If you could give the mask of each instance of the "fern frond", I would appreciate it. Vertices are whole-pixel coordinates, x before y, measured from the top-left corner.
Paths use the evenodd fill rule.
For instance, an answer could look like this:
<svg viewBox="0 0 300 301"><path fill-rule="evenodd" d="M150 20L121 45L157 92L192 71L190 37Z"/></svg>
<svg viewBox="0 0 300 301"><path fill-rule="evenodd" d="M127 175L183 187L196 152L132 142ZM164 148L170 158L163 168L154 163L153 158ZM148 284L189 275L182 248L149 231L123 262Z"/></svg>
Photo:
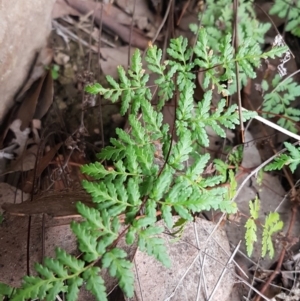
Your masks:
<svg viewBox="0 0 300 301"><path fill-rule="evenodd" d="M276 75L272 81L273 91L264 95L263 110L275 114L282 115L282 117L276 122L281 126L293 132L298 132L295 126L296 122L300 121L300 110L296 108L291 107L292 103L296 98L300 96L300 86L296 83L290 78L285 80L284 84L279 84L280 76ZM265 113L264 116L267 117L274 117L274 115Z"/></svg>
<svg viewBox="0 0 300 301"><path fill-rule="evenodd" d="M5 296L6 297L10 297L13 293L13 291L14 289L6 284L0 282L0 299L3 300Z"/></svg>
<svg viewBox="0 0 300 301"><path fill-rule="evenodd" d="M258 200L257 196L253 203L251 200L249 203L250 212L250 216L247 221L245 225L246 231L245 236L247 251L248 256L251 256L253 251L253 246L256 241L257 241L257 237L256 233L257 231L257 227L255 222L258 218L260 207L259 198Z"/></svg>
<svg viewBox="0 0 300 301"><path fill-rule="evenodd" d="M126 252L118 248L114 248L103 256L102 261L103 267L109 269L109 272L112 277L117 277L119 281L119 284L121 288L129 298L133 297L134 291L134 275L132 269L133 264L124 258L128 257Z"/></svg>
<svg viewBox="0 0 300 301"><path fill-rule="evenodd" d="M279 16L281 18L287 19L287 21L285 29L286 31L290 31L296 36L300 37L300 5L298 1L293 1L289 0L283 1L279 0L275 0L275 4L270 9L269 13L273 15L275 14Z"/></svg>
<svg viewBox="0 0 300 301"><path fill-rule="evenodd" d="M127 253L114 246L123 235L127 243L132 245L136 240L139 248L169 267L171 263L161 234L165 228L156 226L157 216L161 214L165 225L170 228L174 227L173 214L177 213L181 217L180 233L185 222L193 220L194 214L206 210L214 209L229 213L236 213L237 207L233 201L237 185L234 172L228 168L226 163L219 160L213 161L218 174L206 174L211 159L200 147L209 145L207 130L208 126L219 136L226 138L226 129L234 129L240 122L236 105L227 107L225 99L221 99L215 107L212 105L213 87L224 96L230 94L236 78L236 62L240 67L239 79L245 84L247 77L254 77L256 68L262 59L281 55L287 48L278 46L263 54L258 44L260 34L266 31L268 26L259 26L254 22L247 23L255 14L250 2L240 1L238 15L241 20L237 29L240 43L236 53L232 45L232 35L228 29L232 27L233 11L227 4L227 0L207 0L207 11L213 14L203 16L204 28L196 29L198 35L195 49L189 48L187 39L180 37L172 40L167 48L169 59L162 62L162 50L152 45L148 48L146 58L149 70L157 75L153 89L157 87L158 106L153 106L151 89L147 84L149 76L143 68L140 50L135 50L127 71L121 66L117 67L118 79L107 76L107 85L94 84L86 87L86 91L93 94L100 94L113 102L121 101L121 114L128 114L129 125L127 129L116 129L117 137L110 140L111 145L103 148L97 156L98 160L110 160L108 168L102 161L82 166L82 172L94 178L94 181L83 181L82 186L92 198L93 206L89 207L79 201L76 208L84 220L80 223L72 221L71 228L77 239L79 249L82 253L80 260L61 249L57 249L55 258L46 258L43 265L39 264L35 266L37 276L25 277L21 288L12 292L5 286L0 286L0 295L12 293L11 300L44 299L48 301L55 299L57 294L63 292L67 294L67 300L76 300L79 289L83 284L99 300L107 300L104 281L100 275L101 269L95 266L99 262L102 268L107 268L110 274L118 279L120 286L127 296L133 296L133 281L132 264L126 260ZM169 131L169 126L163 123L162 106L173 98L175 90L176 116L174 131ZM282 226L276 217L270 215L266 221L265 232L265 249L272 253L270 242L272 234ZM202 101L194 104L195 78L195 67L204 72L202 87L206 90ZM286 143L289 153L288 160L279 164L289 164L293 172L299 161L299 150ZM254 240L255 225L251 221L246 226L248 230L248 243ZM288 90L284 105L298 94L292 84ZM243 122L253 117L255 112L243 112ZM285 112L298 118L296 111L288 107ZM120 233L121 221L125 215L125 231ZM255 217L256 207L250 208L252 221ZM213 22L213 26L206 26L207 22Z"/></svg>
<svg viewBox="0 0 300 301"><path fill-rule="evenodd" d="M275 158L273 162L267 165L265 168L266 171L277 170L278 170L282 169L285 165L289 166L292 172L294 172L299 164L300 162L300 147L296 148L295 146L288 142L284 142L284 144L288 151L288 154L282 154Z"/></svg>
<svg viewBox="0 0 300 301"><path fill-rule="evenodd" d="M106 290L104 281L100 275L99 276L100 271L100 267L92 267L88 269L83 273L83 277L86 282L86 289L90 291L96 298L99 301L107 301Z"/></svg>
<svg viewBox="0 0 300 301"><path fill-rule="evenodd" d="M146 229L142 230L139 232L139 236L138 245L141 251L145 251L149 254L147 255L153 256L159 261L167 267L171 267L171 263L169 257L167 253L167 250L164 244L164 240L161 238L157 237L157 235L162 233L164 228L160 227L147 227Z"/></svg>
<svg viewBox="0 0 300 301"><path fill-rule="evenodd" d="M263 233L262 246L262 256L264 257L267 253L268 252L270 258L273 258L274 254L274 248L272 240L272 235L277 232L281 230L283 227L283 223L280 219L279 214L276 212L272 212L266 217L265 221Z"/></svg>

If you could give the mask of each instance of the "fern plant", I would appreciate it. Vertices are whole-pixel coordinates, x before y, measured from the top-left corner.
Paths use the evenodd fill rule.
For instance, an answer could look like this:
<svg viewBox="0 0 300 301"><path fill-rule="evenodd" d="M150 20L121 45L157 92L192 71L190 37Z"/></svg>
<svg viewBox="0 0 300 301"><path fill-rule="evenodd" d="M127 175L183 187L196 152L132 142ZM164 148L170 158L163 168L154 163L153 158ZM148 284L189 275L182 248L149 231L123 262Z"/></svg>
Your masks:
<svg viewBox="0 0 300 301"><path fill-rule="evenodd" d="M278 119L277 123L282 127L287 129L293 132L297 132L295 125L296 122L300 121L300 110L291 106L293 101L300 96L300 86L290 78L285 79L284 82L280 82L281 77L277 74L272 81L272 91L264 94L263 111L269 112L273 114L264 113L264 116L270 118L274 117L274 114L282 116ZM266 80L263 80L261 86L263 91L269 91L269 86Z"/></svg>
<svg viewBox="0 0 300 301"><path fill-rule="evenodd" d="M266 254L269 253L270 258L273 258L275 253L274 248L271 237L275 233L279 231L283 228L283 223L280 219L279 213L275 212L270 212L266 218L264 226L262 244L262 257L265 257Z"/></svg>
<svg viewBox="0 0 300 301"><path fill-rule="evenodd" d="M137 242L139 248L155 258L167 267L171 265L163 239L158 236L164 229L156 225L158 217L164 220L166 226L170 228L174 227L172 215L177 213L183 221L192 221L195 214L203 210L218 209L227 213L234 213L238 209L232 201L237 185L232 171L228 173L226 164L220 160L215 162L217 173L209 176L203 174L211 160L208 153L203 154L199 146L209 146L209 141L206 127L210 126L219 136L225 137L225 128L234 129L240 122L236 104L226 108L226 100L222 99L216 107L212 107L212 91L208 89L202 100L195 107L193 96L195 85L195 69L204 68L208 70L205 74L204 84L207 88L211 85L218 87L219 92L225 94L227 88L223 82L231 80L234 76L236 60L246 75L255 77L254 68L259 65L261 59L282 54L286 49L282 47L275 47L265 54L249 40L242 42L236 54L231 45L231 35L227 33L220 47L220 54L213 54L210 47L207 32L202 27L198 34L198 40L194 49L189 48L187 39L181 37L171 40L168 49L169 61L162 61L162 50L150 45L146 57L149 70L157 75L155 82L157 86L159 102L157 107L151 106L152 94L150 88L147 84L149 76L143 68L140 51L135 50L128 73L122 66L118 67L119 81L107 76L108 87L97 84L86 87L86 91L93 94L99 93L114 102L121 100L121 114L127 113L130 126L128 130L116 129L117 138L111 138L111 145L104 148L98 155L99 161L82 167L82 171L95 179L95 181L83 181L83 187L92 197L95 207L91 208L78 201L77 209L85 221L72 223L71 227L77 238L79 250L83 253L78 259L58 247L55 258L46 258L43 264L35 264L36 276L25 276L21 287L13 291L4 285L0 285L0 294L10 297L12 301L36 299L54 300L56 295L64 292L68 301L76 300L79 289L83 284L98 300L107 301L105 285L100 273L106 269L111 276L117 278L119 285L128 297L132 297L134 290L134 276L131 263L126 259L127 253L117 247L117 242L124 236L128 245ZM176 102L176 118L173 134L169 130L168 125L164 124L161 109L167 101L173 98ZM244 122L256 114L248 111L243 114ZM119 214L125 215L124 229L120 230L121 224ZM113 166L106 168L101 162L108 159ZM215 66L221 66L226 72L222 72ZM177 140L173 141L174 133Z"/></svg>
<svg viewBox="0 0 300 301"><path fill-rule="evenodd" d="M228 33L232 33L234 14L233 3L229 4L227 0L221 0L217 1L213 0L207 0L204 12L199 14L199 18L206 29L209 37L208 42L209 46L215 51L219 51L220 42ZM249 1L241 0L238 4L238 34L240 41L245 41L250 38L252 38L250 42L251 46L264 43L264 34L270 29L271 25L270 23L262 23L257 20L254 8L254 0ZM193 32L197 32L197 26L192 25Z"/></svg>
<svg viewBox="0 0 300 301"><path fill-rule="evenodd" d="M264 43L264 36L267 31L271 27L271 23L262 23L257 20L254 8L254 0L247 1L243 0L239 3L237 16L238 20L237 29L238 38L240 43L236 57L240 67L239 74L239 79L242 85L246 85L248 77L255 79L256 75L253 68L249 68L249 64L258 67L262 53L261 47L259 45ZM234 13L233 4L229 5L227 0L222 0L218 1L212 0L207 0L204 12L199 14L199 19L201 23L205 28L207 33L207 45L211 50L210 55L214 61L211 66L201 67L209 69L206 76L212 72L209 68L213 65L219 66L220 62L214 60L218 59L224 61L223 55L228 59L227 63L235 63L229 55L233 53L231 49L231 40L234 18ZM219 67L221 79L225 81L229 78L228 86L226 90L227 95L233 95L236 91L236 75L234 66L227 66L226 63ZM198 28L196 24L191 24L190 27L195 34L198 34ZM250 55L249 60L239 60L239 57L245 58ZM204 79L203 88L207 89L207 83ZM223 89L217 85L219 92ZM217 80L212 84L221 82ZM249 54L244 52L249 50ZM221 54L216 56L216 53ZM258 60L256 62L255 56Z"/></svg>
<svg viewBox="0 0 300 301"><path fill-rule="evenodd" d="M272 235L279 231L283 228L283 223L280 219L278 212L270 212L266 218L263 227L262 240L261 238L262 244L262 248L261 253L263 258L268 254L270 258L274 258L274 248L272 240ZM246 243L246 247L248 256L252 255L254 245L257 241L257 227L256 223L259 216L260 205L260 201L257 197L253 202L249 201L250 215L245 225L246 229L245 237Z"/></svg>
<svg viewBox="0 0 300 301"><path fill-rule="evenodd" d="M285 30L290 32L296 36L300 37L300 5L299 1L287 0L275 0L274 4L271 8L269 12L272 15L276 14L277 15L281 18L285 19L286 23Z"/></svg>
<svg viewBox="0 0 300 301"><path fill-rule="evenodd" d="M257 233L256 235L257 229L256 220L258 219L260 206L259 202L259 198L258 200L257 196L253 202L249 201L250 217L245 224L246 230L245 236L247 252L248 256L251 256L253 251L253 246L254 244L257 240Z"/></svg>
<svg viewBox="0 0 300 301"><path fill-rule="evenodd" d="M294 172L300 163L300 148L295 147L294 145L288 142L284 142L285 148L287 149L288 153L284 153L279 155L280 156L275 157L274 162L268 164L265 168L266 171L277 170L281 170L284 166L288 166L294 174Z"/></svg>

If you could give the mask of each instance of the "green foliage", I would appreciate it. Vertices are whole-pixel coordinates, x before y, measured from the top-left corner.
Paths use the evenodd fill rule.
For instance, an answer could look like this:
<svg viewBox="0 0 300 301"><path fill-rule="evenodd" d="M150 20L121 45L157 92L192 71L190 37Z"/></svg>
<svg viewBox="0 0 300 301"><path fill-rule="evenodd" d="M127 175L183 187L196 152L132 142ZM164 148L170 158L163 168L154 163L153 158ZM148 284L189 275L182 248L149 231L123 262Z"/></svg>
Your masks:
<svg viewBox="0 0 300 301"><path fill-rule="evenodd" d="M275 3L271 8L269 12L272 15L276 14L277 15L281 18L285 19L286 23L285 30L290 32L296 36L300 37L300 3L299 1L287 0L275 0Z"/></svg>
<svg viewBox="0 0 300 301"><path fill-rule="evenodd" d="M209 39L209 47L213 48L215 52L219 50L220 41L223 37L232 32L232 26L234 19L234 14L233 3L230 3L226 0L221 0L217 1L213 0L207 0L205 11L199 15L202 25L206 28ZM249 1L241 0L243 1L239 1L238 14L238 35L240 40L243 41L252 38L251 45L260 44L264 42L264 35L270 27L270 23L260 23L256 18L253 0Z"/></svg>
<svg viewBox="0 0 300 301"><path fill-rule="evenodd" d="M283 228L283 223L280 219L278 212L272 212L268 214L265 220L265 224L263 225L262 244L262 257L264 257L268 254L271 259L274 255L274 248L272 240L272 235L279 231ZM253 246L257 239L257 228L256 221L258 220L260 207L259 199L257 197L254 201L249 203L250 212L250 216L245 224L246 230L245 236L247 252L248 256L252 256L251 255L253 251Z"/></svg>
<svg viewBox="0 0 300 301"><path fill-rule="evenodd" d="M36 276L24 277L22 287L14 291L5 286L0 286L0 295L12 295L10 300L45 299L51 301L60 293L66 294L66 300L75 301L82 284L99 300L107 300L104 281L101 275L106 271L117 280L127 297L132 297L134 293L134 276L131 263L126 259L126 252L116 247L117 242L124 236L128 246L136 242L141 250L154 257L167 267L172 266L161 234L165 229L156 225L157 219L161 217L166 227L171 228L177 225L182 232L181 224L174 224L173 215L178 215L182 223L192 221L195 214L205 210L213 209L228 213L235 213L237 209L236 204L232 202L237 185L234 173L222 160L214 160L216 173L205 174L211 163L210 155L203 152L203 147L209 147L208 126L220 137L226 138L226 129L234 129L240 123L237 105L227 106L226 100L222 98L214 108L212 104L213 93L211 88L216 87L223 96L231 94L226 84L236 79L236 62L240 67L240 76L245 83L247 77L255 78L255 69L264 58L279 56L286 51L286 47L275 47L265 54L258 45L260 33L267 31L267 26L258 26L258 22L247 23L253 12L250 2L241 2L239 37L240 44L236 52L232 46L232 35L229 29L233 18L232 10L224 0L215 3L211 0L208 3L208 11L213 10L211 25L198 30L196 46L192 49L186 38L180 37L171 40L167 50L169 57L167 61L162 61L162 50L153 44L149 46L145 59L148 64L148 68L156 77L155 86L159 104L154 107L151 103L153 96L148 84L149 76L144 69L140 51L136 50L133 55L128 72L122 66L118 67L118 81L107 75L107 85L103 86L97 83L86 87L86 91L93 94L101 94L106 99L121 103L121 114L128 114L129 129L116 129L117 138L111 138L111 144L101 150L97 157L101 161L88 164L82 167L82 172L94 178L94 181L83 181L83 187L92 196L93 206L89 207L79 201L76 206L78 211L84 220L80 222L72 222L71 227L76 236L81 256L77 258L58 248L55 258L46 258L43 264L35 264ZM165 103L176 96L176 120L173 127L176 141L172 141L168 125L164 124L161 110ZM206 91L202 100L195 105L194 96L196 72L205 70L203 84ZM268 240L279 224L270 218L266 224L267 251L271 249ZM220 37L213 33L212 26L216 22L223 22L225 30ZM253 117L255 112L243 112L243 122ZM249 241L254 240L252 223L249 227ZM111 167L107 168L102 162L109 159ZM119 214L125 215L125 222L121 224ZM252 210L251 217L255 219L256 206ZM204 18L204 25L209 22L207 14Z"/></svg>
<svg viewBox="0 0 300 301"><path fill-rule="evenodd" d="M275 233L279 231L283 228L283 223L280 219L279 214L276 212L271 212L266 218L263 232L262 247L262 257L265 257L268 252L270 258L273 258L274 254L274 248L271 237Z"/></svg>
<svg viewBox="0 0 300 301"><path fill-rule="evenodd" d="M248 256L251 256L253 251L253 246L256 241L257 241L257 237L256 233L257 231L257 227L255 221L258 219L260 207L259 200L256 196L256 198L252 203L250 200L249 204L250 212L250 216L245 225L246 229L245 237L246 243L247 252Z"/></svg>
<svg viewBox="0 0 300 301"><path fill-rule="evenodd" d="M241 163L243 158L243 146L239 145L240 146L235 147L229 154L228 158L229 164L233 164L235 166L236 170Z"/></svg>
<svg viewBox="0 0 300 301"><path fill-rule="evenodd" d="M59 75L60 66L59 65L53 64L51 68L51 75L54 80L58 79Z"/></svg>
<svg viewBox="0 0 300 301"><path fill-rule="evenodd" d="M293 173L294 172L299 164L300 162L300 147L296 148L295 146L288 142L284 142L285 147L288 151L287 155L286 153L278 155L280 156L275 157L274 162L268 164L265 168L266 171L276 170L280 170L285 166L289 166L289 167Z"/></svg>
<svg viewBox="0 0 300 301"><path fill-rule="evenodd" d="M262 51L259 45L263 43L265 34L272 25L269 23L261 23L256 19L253 0L249 1L239 1L238 10L238 22L237 27L240 44L236 56L234 53L231 40L234 17L233 3L229 4L227 0L207 0L204 12L199 14L199 19L202 25L205 29L206 36L197 43L199 50L194 51L199 54L206 48L211 49L206 57L205 54L201 63L196 60L196 64L203 69L207 70L204 76L203 87L207 88L209 79L211 79L213 86L217 87L219 92L223 91L223 95L228 95L236 92L236 73L234 56L239 65L239 77L243 85L245 85L248 77L254 78L256 75L254 68L258 66L262 53ZM195 24L191 24L190 28L195 34L202 35ZM227 89L225 84L220 82L229 80L229 85Z"/></svg>
<svg viewBox="0 0 300 301"><path fill-rule="evenodd" d="M0 300L2 300L5 298L3 297L10 296L11 296L13 292L14 289L7 285L3 283L0 283Z"/></svg>
<svg viewBox="0 0 300 301"><path fill-rule="evenodd" d="M267 112L274 113L272 114L264 114L264 117L268 117L270 118L274 117L274 114L282 116L277 122L280 126L289 130L293 132L297 132L295 125L296 122L300 121L300 110L292 107L292 103L300 94L300 86L294 82L292 78L288 78L284 80L284 83L280 83L280 76L276 75L272 81L272 86L273 90L269 93L264 94L264 100L262 109ZM264 80L262 83L262 87L264 91L268 91L268 83Z"/></svg>

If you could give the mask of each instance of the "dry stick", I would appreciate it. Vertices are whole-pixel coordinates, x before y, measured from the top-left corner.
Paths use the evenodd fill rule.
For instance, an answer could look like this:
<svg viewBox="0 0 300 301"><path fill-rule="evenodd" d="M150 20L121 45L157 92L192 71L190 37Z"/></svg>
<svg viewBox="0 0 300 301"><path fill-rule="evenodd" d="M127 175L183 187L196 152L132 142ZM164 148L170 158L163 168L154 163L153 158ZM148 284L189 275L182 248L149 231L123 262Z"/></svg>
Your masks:
<svg viewBox="0 0 300 301"><path fill-rule="evenodd" d="M206 277L204 271L205 262L206 262L207 253L207 249L204 249L204 253L202 263L201 269L201 273L203 280L204 288L205 296L207 299L208 295L208 292L206 282L207 284ZM200 256L200 261L201 259L201 254Z"/></svg>
<svg viewBox="0 0 300 301"><path fill-rule="evenodd" d="M234 275L246 285L249 287L258 294L261 295L262 298L268 301L272 301L271 300L263 295L256 289L250 284L246 281L240 276L236 273ZM205 254L212 258L216 260L217 261L216 259L208 254ZM238 249L237 252L240 252ZM225 268L227 267L223 265ZM235 262L234 259L233 262ZM220 261L219 263L221 264Z"/></svg>
<svg viewBox="0 0 300 301"><path fill-rule="evenodd" d="M30 194L30 201L33 201L33 198L35 186L35 180L37 172L38 161L41 155L41 154L45 147L46 140L55 132L51 132L44 138L43 142L39 142L36 158L34 169L33 178L33 182ZM27 236L26 257L26 265L27 275L30 276L30 248L31 228L32 221L31 214L28 218L28 231ZM42 237L45 237L44 232L44 226L45 228L44 221L44 214L43 216L42 233ZM44 260L44 242L43 240L42 245L42 257Z"/></svg>
<svg viewBox="0 0 300 301"><path fill-rule="evenodd" d="M182 277L179 280L176 286L170 296L163 301L169 301L174 295L180 284L186 276L198 258L200 257L201 260L201 253L204 253L203 262L201 268L203 273L203 269L204 261L206 256L208 256L217 262L221 265L223 265L225 270L228 268L226 266L217 259L206 252L207 249L206 248L204 252L193 244L186 242L188 244L193 246L193 247L197 248L198 252L198 253L193 260L186 270ZM213 239L216 244L228 255L226 251L223 248L217 241ZM204 286L205 290L205 294L208 295L207 290L208 289ZM205 284L205 275L203 274L204 284ZM218 285L220 284L218 284L219 280L216 285ZM206 232L208 232L207 229ZM206 240L205 244L207 242ZM194 227L195 229L195 224ZM197 240L197 235L196 238Z"/></svg>
<svg viewBox="0 0 300 301"><path fill-rule="evenodd" d="M87 47L89 47L89 44L85 41L81 39L75 34L71 31L62 25L58 22L53 20L52 23L54 26L66 34L73 40L79 42L83 45ZM96 52L96 48L93 46L91 46L91 49Z"/></svg>
<svg viewBox="0 0 300 301"><path fill-rule="evenodd" d="M112 48L116 48L116 45L112 43L106 39L102 37L98 38L94 37L96 36L91 35L93 39L97 42L97 46L100 41L101 41ZM67 16L60 18L60 19L73 26L77 23L76 22L68 16ZM82 26L77 27L82 31L87 34L90 34L89 30ZM95 52L96 52L94 47L90 48Z"/></svg>
<svg viewBox="0 0 300 301"><path fill-rule="evenodd" d="M206 301L211 301L211 300L213 297L216 291L219 286L221 281L224 276L226 271L226 267L233 261L233 259L239 248L241 243L241 241L240 241L234 251L224 267L222 272L220 276L219 277L218 281L213 290L208 300Z"/></svg>
<svg viewBox="0 0 300 301"><path fill-rule="evenodd" d="M245 277L245 278L249 278L245 271L242 268L234 259L233 262L239 270ZM226 251L220 243L213 237L212 238L212 239L222 250L227 256L230 256L230 253ZM238 251L239 253L243 253L239 250ZM207 229L206 231L205 229L206 233L208 233ZM235 248L237 247L232 244L234 247Z"/></svg>
<svg viewBox="0 0 300 301"><path fill-rule="evenodd" d="M132 14L132 18L130 26L129 38L128 53L127 70L127 72L130 66L131 52L130 53L131 46L132 34L134 21L134 17L136 6L136 0L134 0L134 4Z"/></svg>
<svg viewBox="0 0 300 301"><path fill-rule="evenodd" d="M144 300L143 296L143 292L141 286L141 284L137 268L137 265L135 259L134 260L134 264L136 272L138 284L140 290L140 294L142 299L142 301Z"/></svg>
<svg viewBox="0 0 300 301"><path fill-rule="evenodd" d="M192 62L194 50L196 46L198 39L199 34L199 30L201 26L202 22L202 19L204 14L202 12L200 19L198 19L197 29L197 33L193 42L192 48L192 52L190 56L189 63L191 63ZM206 3L204 3L204 6L203 11L205 11L206 7Z"/></svg>
<svg viewBox="0 0 300 301"><path fill-rule="evenodd" d="M253 4L260 9L269 20L272 25L274 30L277 32L277 36L278 35L282 36L281 35L276 25L270 16L261 6L256 3ZM295 57L291 51L290 50L289 48L290 53L292 54L293 58L295 58Z"/></svg>
<svg viewBox="0 0 300 301"><path fill-rule="evenodd" d="M260 116L254 116L253 119L255 119L275 129L297 140L300 140L300 136L290 131L285 129L270 121ZM243 111L247 111L246 109L242 107L241 110Z"/></svg>
<svg viewBox="0 0 300 301"><path fill-rule="evenodd" d="M241 277L240 276L236 274L235 277L237 278L247 286L250 288L259 295L265 300L268 301L273 301L271 300L265 296L261 294L261 292L255 288Z"/></svg>
<svg viewBox="0 0 300 301"><path fill-rule="evenodd" d="M205 254L202 262L201 256L200 255L199 260L201 268L199 275L198 287L197 292L196 301L200 300L199 299L201 286L201 282L202 278L203 278L205 293L205 297L207 300L208 292L207 294L207 289L204 276L204 270L205 258ZM201 249L199 241L198 232L196 227L196 223L194 221L193 226L196 239L197 247L199 250ZM205 251L206 253L206 250Z"/></svg>
<svg viewBox="0 0 300 301"><path fill-rule="evenodd" d="M103 13L103 5L101 5L100 17L99 32L99 40L97 52L98 57L97 62L98 60L98 79L100 79L101 75L101 71L102 71L100 62L101 52L100 54L101 42L101 38L103 27L102 19ZM104 129L103 114L102 107L103 109L102 102L102 97L99 93L98 95L99 103L99 117L100 121L101 137L102 147L106 146L105 145ZM105 159L104 164L106 168L107 166L107 162Z"/></svg>
<svg viewBox="0 0 300 301"><path fill-rule="evenodd" d="M95 9L93 11L91 23L91 30L89 36L89 52L88 65L87 70L88 68L88 75L89 77L91 61L92 52L91 54L92 35L93 27L95 19L97 8L98 10L98 5L99 3L97 1ZM85 110L83 109L84 107L84 101L85 91L83 86L82 93L82 102L81 119L81 123L80 128L84 128L84 120ZM102 5L101 6L102 8Z"/></svg>
<svg viewBox="0 0 300 301"><path fill-rule="evenodd" d="M195 257L183 275L179 280L177 285L174 289L170 296L163 300L166 301L170 301L171 299L174 295L179 285L183 280L184 279L191 268L193 266L200 256L201 252L201 251L200 249L198 253Z"/></svg>
<svg viewBox="0 0 300 301"><path fill-rule="evenodd" d="M166 11L163 19L153 39L151 40L151 44L153 44L156 40L164 25L166 21L169 14L169 13L173 0L170 0Z"/></svg>
<svg viewBox="0 0 300 301"><path fill-rule="evenodd" d="M255 116L254 118L261 122L262 122L271 127L293 138L299 141L300 140L300 136L291 132L264 118L259 116ZM286 167L283 167L283 171L288 181L292 191L292 199L294 199L296 194L296 192L294 184L291 176L290 173ZM271 140L270 142L270 146L271 144L272 149L276 156L276 150ZM244 108L241 109L245 110Z"/></svg>
<svg viewBox="0 0 300 301"><path fill-rule="evenodd" d="M260 259L257 260L259 261L255 264L255 268L252 279L251 280L251 285L253 288L255 280L255 276L257 273L259 267L259 263ZM250 300L251 298L252 289L249 289L248 291L247 300Z"/></svg>
<svg viewBox="0 0 300 301"><path fill-rule="evenodd" d="M180 15L177 21L176 25L179 26L182 19L187 9L190 4L190 0L186 1L186 2L183 7Z"/></svg>
<svg viewBox="0 0 300 301"><path fill-rule="evenodd" d="M240 138L242 143L244 143L245 138L244 137L244 128L242 112L241 91L239 73L239 65L237 60L235 58L236 76L236 84L237 90L238 104L238 108L240 124ZM234 0L234 40L235 56L237 55L238 49L238 0Z"/></svg>
<svg viewBox="0 0 300 301"><path fill-rule="evenodd" d="M97 5L94 11L93 9L93 11L91 23L91 28L89 36L89 53L88 64L88 68L87 68L89 73L90 73L91 57L92 54L91 53L92 37L93 28L94 24L95 18L97 7ZM98 0L97 1L96 0L98 6ZM101 6L102 8L102 5Z"/></svg>
<svg viewBox="0 0 300 301"><path fill-rule="evenodd" d="M298 70L294 72L288 76L275 87L270 93L271 94L275 92L280 86L284 84L287 80L295 75L300 72L300 69L298 69ZM252 122L252 120L250 120L247 125L245 130L247 130ZM261 108L264 102L264 100L261 105L257 107L258 108L254 111L259 111ZM276 128L274 127L276 129L280 131L282 131L279 128L283 129L282 128L282 127L277 126ZM275 115L278 116L278 114Z"/></svg>

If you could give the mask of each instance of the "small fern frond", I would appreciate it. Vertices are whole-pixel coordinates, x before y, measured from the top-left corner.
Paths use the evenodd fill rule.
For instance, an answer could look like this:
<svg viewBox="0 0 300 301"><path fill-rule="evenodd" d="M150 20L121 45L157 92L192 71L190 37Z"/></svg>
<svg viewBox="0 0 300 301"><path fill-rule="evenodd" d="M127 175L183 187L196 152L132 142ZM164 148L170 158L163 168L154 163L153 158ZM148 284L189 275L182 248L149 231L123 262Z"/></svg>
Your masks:
<svg viewBox="0 0 300 301"><path fill-rule="evenodd" d="M0 298L2 301L5 297L9 298L13 293L14 289L8 285L0 282Z"/></svg>
<svg viewBox="0 0 300 301"><path fill-rule="evenodd" d="M275 114L283 116L276 122L281 126L293 132L298 132L295 126L296 122L300 121L300 110L296 108L291 107L292 103L296 98L300 96L300 86L294 82L292 78L286 79L284 80L284 84L280 84L280 76L276 75L273 80L272 83L273 90L271 92L264 95L263 110L274 114L270 114L265 113L263 117L267 117L271 118L275 116L273 115ZM265 91L268 90L268 86L262 85Z"/></svg>
<svg viewBox="0 0 300 301"><path fill-rule="evenodd" d="M100 273L100 268L98 267L90 267L90 268L86 270L83 274L83 278L86 282L85 288L89 291L96 297L97 301L107 301L106 289L105 284L103 278L99 275Z"/></svg>
<svg viewBox="0 0 300 301"><path fill-rule="evenodd" d="M276 14L277 15L281 18L283 18L287 19L285 30L290 32L296 36L300 37L300 12L299 14L300 6L299 1L286 0L286 1L279 0L275 0L274 4L271 8L269 12L272 15Z"/></svg>
<svg viewBox="0 0 300 301"><path fill-rule="evenodd" d="M102 259L103 268L108 268L109 272L112 277L117 277L119 284L121 288L129 298L133 297L134 291L134 275L132 269L133 264L124 258L128 257L126 252L118 248L114 248L105 254Z"/></svg>
<svg viewBox="0 0 300 301"><path fill-rule="evenodd" d="M139 236L138 245L141 251L145 251L149 254L147 255L153 256L164 265L167 267L171 267L171 262L167 253L167 251L166 247L162 238L157 237L157 235L162 233L164 228L160 227L149 226L146 229L139 231Z"/></svg>
<svg viewBox="0 0 300 301"><path fill-rule="evenodd" d="M273 258L274 254L274 248L272 240L272 235L277 232L281 230L283 227L283 223L280 219L279 214L276 212L271 212L266 218L264 226L262 244L262 257L266 256L267 252L268 253L270 258Z"/></svg>
<svg viewBox="0 0 300 301"><path fill-rule="evenodd" d="M260 207L259 199L256 197L254 201L250 201L249 204L250 212L250 216L247 221L245 225L246 231L245 236L247 252L248 256L251 256L253 251L253 246L254 244L257 240L257 233L256 235L257 230L256 221L258 218Z"/></svg>
<svg viewBox="0 0 300 301"><path fill-rule="evenodd" d="M290 167L291 171L294 173L297 167L300 163L300 147L296 148L295 146L288 142L284 142L284 144L288 151L288 154L281 154L277 157L276 157L272 163L268 164L265 168L266 171L277 170L278 170L282 169L285 165Z"/></svg>

